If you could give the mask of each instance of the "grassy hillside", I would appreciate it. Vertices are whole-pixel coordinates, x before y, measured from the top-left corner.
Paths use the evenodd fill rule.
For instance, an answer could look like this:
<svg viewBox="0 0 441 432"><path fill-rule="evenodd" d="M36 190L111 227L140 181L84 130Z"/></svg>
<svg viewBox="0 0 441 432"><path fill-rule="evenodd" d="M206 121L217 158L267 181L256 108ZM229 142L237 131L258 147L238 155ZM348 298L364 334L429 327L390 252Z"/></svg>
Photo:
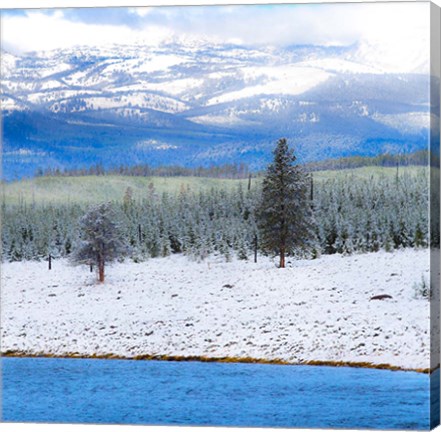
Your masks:
<svg viewBox="0 0 441 432"><path fill-rule="evenodd" d="M384 176L386 177L397 176L397 167L387 167L371 166L369 167L363 167L350 169L336 170L327 170L312 172L314 179L319 180L324 180L348 176L355 176L356 178L367 179L371 178L372 176L377 177ZM427 173L428 169L424 166L409 166L405 167L400 167L398 171L398 175L409 175L413 176L421 174Z"/></svg>
<svg viewBox="0 0 441 432"><path fill-rule="evenodd" d="M87 203L100 202L114 200L122 200L128 187L132 188L134 199L148 198L151 194L153 184L153 193L160 194L164 192L177 193L182 189L196 192L203 191L208 191L212 188L234 188L241 182L246 188L247 180L239 180L187 177L140 177L111 175L107 176L56 177L41 177L14 182L3 185L4 199L7 204L23 201L27 203L64 203L68 202Z"/></svg>
<svg viewBox="0 0 441 432"><path fill-rule="evenodd" d="M177 193L181 190L189 190L193 192L208 191L214 188L229 189L234 188L241 184L245 190L248 183L248 179L220 179L200 177L143 177L107 175L103 176L57 177L40 177L2 184L4 201L7 204L16 204L20 202L31 203L65 203L69 202L82 203L91 203L122 199L128 187L133 189L133 198L138 199L147 198L151 195L152 185L155 194L170 193ZM396 168L382 167L363 167L359 168L336 171L334 170L313 172L314 180L320 181L343 176L354 176L358 178L368 179L374 176L395 176L397 172ZM426 167L400 167L399 175L416 175L427 171ZM262 179L253 179L254 184Z"/></svg>

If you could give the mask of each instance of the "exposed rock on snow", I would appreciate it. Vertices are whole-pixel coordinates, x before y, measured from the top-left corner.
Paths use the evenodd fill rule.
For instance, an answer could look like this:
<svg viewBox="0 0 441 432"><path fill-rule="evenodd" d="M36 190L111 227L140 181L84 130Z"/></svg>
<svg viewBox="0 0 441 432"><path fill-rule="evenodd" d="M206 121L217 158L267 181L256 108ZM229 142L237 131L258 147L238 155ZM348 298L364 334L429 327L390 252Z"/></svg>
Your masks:
<svg viewBox="0 0 441 432"><path fill-rule="evenodd" d="M381 295L376 295L370 298L372 299L369 300L379 300L392 299L392 296L391 296L387 294L379 294Z"/></svg>
<svg viewBox="0 0 441 432"><path fill-rule="evenodd" d="M100 285L86 267L72 268L65 260L53 261L53 269L48 271L46 262L6 263L2 265L1 319L2 353L9 350L60 355L70 353L125 356L150 355L227 357L247 357L282 360L294 363L314 360L383 363L411 369L428 368L430 351L429 300L415 297L415 286L424 278L429 281L429 254L427 250L408 250L391 253L383 252L345 257L335 255L313 260L291 261L290 268L278 269L272 260L260 257L257 265L251 261L235 261L227 263L214 256L198 264L183 256L152 259L144 263L124 262L107 268L107 281ZM373 296L385 292L392 296L384 301L370 301Z"/></svg>

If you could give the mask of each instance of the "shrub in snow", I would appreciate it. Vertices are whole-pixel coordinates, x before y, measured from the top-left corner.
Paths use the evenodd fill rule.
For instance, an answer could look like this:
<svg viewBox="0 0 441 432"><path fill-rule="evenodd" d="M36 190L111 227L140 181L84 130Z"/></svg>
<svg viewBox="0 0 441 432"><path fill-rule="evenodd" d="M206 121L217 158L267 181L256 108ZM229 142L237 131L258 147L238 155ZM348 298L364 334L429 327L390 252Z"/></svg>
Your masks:
<svg viewBox="0 0 441 432"><path fill-rule="evenodd" d="M414 283L413 287L414 291L414 298L417 299L430 299L431 297L431 292L430 285L427 281L423 274L419 283Z"/></svg>

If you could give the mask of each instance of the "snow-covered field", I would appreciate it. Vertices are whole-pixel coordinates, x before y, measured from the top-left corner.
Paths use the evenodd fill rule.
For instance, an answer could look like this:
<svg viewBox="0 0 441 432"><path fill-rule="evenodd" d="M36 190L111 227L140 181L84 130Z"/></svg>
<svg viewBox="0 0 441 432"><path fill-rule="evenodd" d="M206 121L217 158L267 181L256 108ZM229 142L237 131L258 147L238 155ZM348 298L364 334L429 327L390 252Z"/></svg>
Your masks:
<svg viewBox="0 0 441 432"><path fill-rule="evenodd" d="M257 265L251 261L225 262L215 256L199 263L179 255L154 259L138 264L130 262L120 263L107 267L107 281L100 285L86 266L72 267L64 260L54 261L52 271L47 271L47 262L2 263L1 320L1 352L10 350L59 355L76 352L83 355L113 354L130 357L142 354L157 355L224 357L248 357L283 360L295 363L313 360L385 363L411 369L429 368L429 301L415 296L415 286L424 279L429 282L429 251L409 249L392 253L383 252L345 257L335 255L313 260L290 261L289 268L279 269L271 259L260 257ZM373 295L388 294L393 299L369 300Z"/></svg>

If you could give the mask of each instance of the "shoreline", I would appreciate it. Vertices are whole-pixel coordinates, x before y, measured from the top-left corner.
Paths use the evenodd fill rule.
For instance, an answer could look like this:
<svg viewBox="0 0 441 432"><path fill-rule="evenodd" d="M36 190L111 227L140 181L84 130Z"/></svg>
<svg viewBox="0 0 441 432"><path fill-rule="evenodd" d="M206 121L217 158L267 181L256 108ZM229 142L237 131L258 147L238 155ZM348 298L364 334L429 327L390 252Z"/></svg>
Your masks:
<svg viewBox="0 0 441 432"><path fill-rule="evenodd" d="M86 359L109 360L126 360L139 361L192 362L215 363L236 363L278 365L289 366L313 366L346 367L382 370L412 372L426 374L430 374L439 369L440 365L438 365L434 368L405 368L385 363L379 364L365 362L343 361L332 361L310 360L303 362L291 362L280 359L270 359L247 357L218 357L196 356L160 355L143 354L134 356L123 356L111 353L105 354L82 354L75 352L62 355L46 353L29 353L22 351L8 351L0 353L0 358L43 358L66 359Z"/></svg>

